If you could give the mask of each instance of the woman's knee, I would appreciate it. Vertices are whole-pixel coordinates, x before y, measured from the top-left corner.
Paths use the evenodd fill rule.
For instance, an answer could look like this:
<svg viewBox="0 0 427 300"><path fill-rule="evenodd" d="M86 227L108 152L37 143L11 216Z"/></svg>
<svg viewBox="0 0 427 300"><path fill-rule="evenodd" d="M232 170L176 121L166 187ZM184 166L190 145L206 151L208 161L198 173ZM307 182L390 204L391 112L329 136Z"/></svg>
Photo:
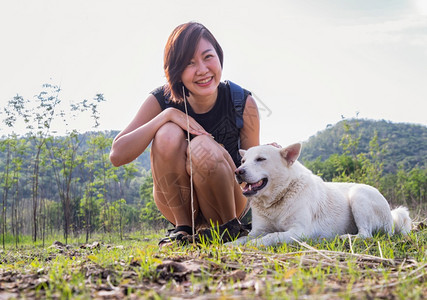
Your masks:
<svg viewBox="0 0 427 300"><path fill-rule="evenodd" d="M198 169L214 170L221 164L226 163L224 156L225 149L211 138L210 136L201 135L193 138L191 142L191 146L187 150L187 157L190 157L189 152L191 147L191 155L192 162L194 166L200 168Z"/></svg>
<svg viewBox="0 0 427 300"><path fill-rule="evenodd" d="M171 122L168 122L158 129L153 141L151 148L152 153L163 158L171 157L172 159L177 157L181 152L185 153L186 145L187 144L183 130L177 125Z"/></svg>

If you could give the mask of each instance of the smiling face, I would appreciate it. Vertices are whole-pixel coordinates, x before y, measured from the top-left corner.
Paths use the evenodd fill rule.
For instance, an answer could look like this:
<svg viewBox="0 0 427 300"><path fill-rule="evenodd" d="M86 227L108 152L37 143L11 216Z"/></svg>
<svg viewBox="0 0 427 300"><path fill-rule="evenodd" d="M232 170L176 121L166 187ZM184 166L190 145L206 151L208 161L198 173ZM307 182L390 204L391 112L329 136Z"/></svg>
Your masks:
<svg viewBox="0 0 427 300"><path fill-rule="evenodd" d="M199 42L193 57L181 75L181 79L186 88L190 91L193 96L198 97L204 97L213 95L217 92L217 88L220 82L222 73L221 63L213 45L203 37Z"/></svg>

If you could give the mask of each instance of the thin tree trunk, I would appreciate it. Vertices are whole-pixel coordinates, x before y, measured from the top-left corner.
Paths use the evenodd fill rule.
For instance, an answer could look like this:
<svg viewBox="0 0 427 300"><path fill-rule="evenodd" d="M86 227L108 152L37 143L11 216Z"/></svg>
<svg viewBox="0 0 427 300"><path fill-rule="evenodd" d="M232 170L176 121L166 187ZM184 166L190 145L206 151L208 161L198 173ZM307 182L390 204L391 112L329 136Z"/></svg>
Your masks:
<svg viewBox="0 0 427 300"><path fill-rule="evenodd" d="M42 144L38 147L34 164L33 177L32 195L33 207L33 216L32 214L33 220L33 242L37 242L37 232L38 228L37 223L37 216L38 196L38 190L39 164L39 160Z"/></svg>
<svg viewBox="0 0 427 300"><path fill-rule="evenodd" d="M6 210L7 202L9 187L9 174L10 154L10 146L8 143L7 154L6 167L5 180L3 194L3 199L2 220L2 235L3 239L2 242L3 245L3 249L5 249L5 245L6 225Z"/></svg>
<svg viewBox="0 0 427 300"><path fill-rule="evenodd" d="M11 214L12 226L13 235L15 240L15 246L17 249L18 243L19 228L18 223L17 209L19 198L19 174L16 174L16 190L15 195L14 199L13 197Z"/></svg>
<svg viewBox="0 0 427 300"><path fill-rule="evenodd" d="M45 241L46 223L46 199L42 199L44 200L41 200L41 207L43 210L42 216L43 220L42 233L42 237L43 243L42 241L43 247L44 249L45 245Z"/></svg>

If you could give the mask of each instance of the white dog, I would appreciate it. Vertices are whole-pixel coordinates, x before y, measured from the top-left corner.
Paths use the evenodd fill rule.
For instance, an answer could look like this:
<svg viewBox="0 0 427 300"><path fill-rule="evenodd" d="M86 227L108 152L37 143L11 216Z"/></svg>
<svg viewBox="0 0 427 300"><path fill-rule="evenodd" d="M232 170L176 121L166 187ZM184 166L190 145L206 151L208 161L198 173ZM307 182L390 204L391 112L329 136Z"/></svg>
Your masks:
<svg viewBox="0 0 427 300"><path fill-rule="evenodd" d="M308 238L330 238L340 235L350 234L362 237L371 237L374 232L381 231L391 235L395 232L406 234L411 230L411 221L407 208L400 207L391 211L388 203L378 190L368 185L352 183L326 183L297 161L301 150L300 143L283 148L279 148L269 145L257 146L245 151L241 149L242 164L235 172L237 181L242 185L243 194L249 199L252 210L252 229L248 236L239 238L231 244L238 245L248 243L267 246L291 242L295 239Z"/></svg>

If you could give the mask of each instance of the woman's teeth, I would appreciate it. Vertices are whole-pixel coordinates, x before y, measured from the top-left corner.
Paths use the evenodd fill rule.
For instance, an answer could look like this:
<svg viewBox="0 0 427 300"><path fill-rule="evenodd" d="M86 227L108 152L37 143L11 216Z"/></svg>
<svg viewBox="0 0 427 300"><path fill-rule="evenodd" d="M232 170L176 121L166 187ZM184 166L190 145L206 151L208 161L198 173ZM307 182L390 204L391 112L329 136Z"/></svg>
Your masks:
<svg viewBox="0 0 427 300"><path fill-rule="evenodd" d="M197 83L202 84L204 84L210 81L212 78L208 78L200 81L197 81Z"/></svg>

